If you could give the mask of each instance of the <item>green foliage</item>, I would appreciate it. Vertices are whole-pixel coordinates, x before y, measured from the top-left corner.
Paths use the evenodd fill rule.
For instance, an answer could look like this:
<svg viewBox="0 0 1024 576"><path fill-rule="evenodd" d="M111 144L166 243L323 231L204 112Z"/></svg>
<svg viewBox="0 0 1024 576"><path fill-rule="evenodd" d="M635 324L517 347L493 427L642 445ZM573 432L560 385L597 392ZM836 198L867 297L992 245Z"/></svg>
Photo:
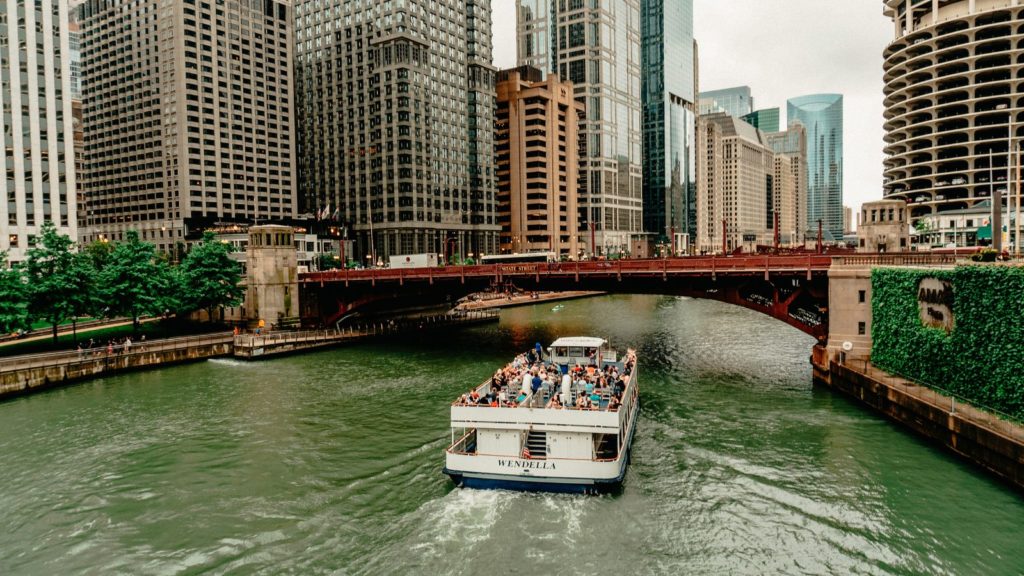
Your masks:
<svg viewBox="0 0 1024 576"><path fill-rule="evenodd" d="M873 341L872 362L880 368L956 394L974 403L999 410L1024 421L1024 281L1024 268L985 266L962 266L952 270L875 269L872 274L873 306L872 335ZM953 283L955 327L951 333L925 326L921 323L917 295L920 279L929 277Z"/></svg>
<svg viewBox="0 0 1024 576"><path fill-rule="evenodd" d="M89 311L93 295L91 267L87 264L85 257L72 251L74 243L69 237L59 234L51 221L46 221L42 227L34 245L26 253L25 273L28 289L28 310L31 317L42 319L52 326L54 341L57 337L57 328L64 320Z"/></svg>
<svg viewBox="0 0 1024 576"><path fill-rule="evenodd" d="M114 249L114 245L108 242L95 241L83 247L81 252L87 257L93 269L97 272L102 271L107 264Z"/></svg>
<svg viewBox="0 0 1024 576"><path fill-rule="evenodd" d="M138 233L132 230L126 233L126 241L117 244L110 256L110 260L99 275L99 282L103 303L107 310L107 316L128 316L135 320L141 315L158 315L173 306L172 288L173 284L171 272L165 263L158 258L153 244L140 241Z"/></svg>
<svg viewBox="0 0 1024 576"><path fill-rule="evenodd" d="M27 288L20 270L8 268L6 260L7 252L0 252L0 334L7 334L22 330L27 329L29 322L27 303Z"/></svg>
<svg viewBox="0 0 1024 576"><path fill-rule="evenodd" d="M323 271L339 269L341 266L341 260L337 255L324 253L317 256L317 270Z"/></svg>
<svg viewBox="0 0 1024 576"><path fill-rule="evenodd" d="M244 295L244 289L241 285L241 265L228 255L234 250L229 243L217 241L213 232L207 232L200 243L194 245L178 269L178 308L185 311L207 310L212 321L216 309L223 307L232 307L240 304Z"/></svg>
<svg viewBox="0 0 1024 576"><path fill-rule="evenodd" d="M971 260L977 262L995 262L997 259L999 254L996 250L991 248L987 248L971 256Z"/></svg>

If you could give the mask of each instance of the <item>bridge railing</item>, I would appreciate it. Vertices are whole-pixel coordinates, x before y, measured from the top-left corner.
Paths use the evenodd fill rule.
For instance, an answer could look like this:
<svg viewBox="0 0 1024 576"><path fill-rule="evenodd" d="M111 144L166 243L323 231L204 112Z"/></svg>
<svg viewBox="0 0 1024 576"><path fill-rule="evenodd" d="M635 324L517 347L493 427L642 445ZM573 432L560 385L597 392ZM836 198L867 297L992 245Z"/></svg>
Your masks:
<svg viewBox="0 0 1024 576"><path fill-rule="evenodd" d="M523 263L411 268L357 270L340 270L302 274L299 280L305 283L378 280L433 279L530 276L537 275L550 276L627 274L631 275L676 273L689 271L700 272L754 272L780 270L826 270L832 263L832 255L803 254L799 255L763 255L703 256L657 259L601 260L542 263Z"/></svg>
<svg viewBox="0 0 1024 576"><path fill-rule="evenodd" d="M952 254L906 253L908 254L870 254L834 256L834 264L841 266L943 266L956 264L958 260L964 260Z"/></svg>

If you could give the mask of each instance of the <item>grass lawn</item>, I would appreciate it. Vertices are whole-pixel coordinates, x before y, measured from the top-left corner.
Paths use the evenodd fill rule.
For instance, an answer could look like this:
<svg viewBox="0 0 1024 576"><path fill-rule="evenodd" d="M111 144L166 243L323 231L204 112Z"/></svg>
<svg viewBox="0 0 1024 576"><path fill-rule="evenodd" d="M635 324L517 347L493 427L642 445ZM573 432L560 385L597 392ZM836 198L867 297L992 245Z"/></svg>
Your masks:
<svg viewBox="0 0 1024 576"><path fill-rule="evenodd" d="M31 323L31 330L52 330L52 324L45 321ZM72 323L71 319L62 322L57 326L61 327L70 327ZM80 323L86 322L94 320L94 318L88 317L82 317L77 320Z"/></svg>
<svg viewBox="0 0 1024 576"><path fill-rule="evenodd" d="M186 323L174 320L145 323L140 326L139 333L146 335L147 340L193 335L228 330L224 326L218 325ZM41 353L72 349L76 347L71 334L59 336L57 343L50 338L28 342L21 342L0 347L0 357L17 355ZM85 346L91 338L95 339L98 346L105 346L109 339L117 339L132 335L132 326L130 325L79 332L77 341Z"/></svg>

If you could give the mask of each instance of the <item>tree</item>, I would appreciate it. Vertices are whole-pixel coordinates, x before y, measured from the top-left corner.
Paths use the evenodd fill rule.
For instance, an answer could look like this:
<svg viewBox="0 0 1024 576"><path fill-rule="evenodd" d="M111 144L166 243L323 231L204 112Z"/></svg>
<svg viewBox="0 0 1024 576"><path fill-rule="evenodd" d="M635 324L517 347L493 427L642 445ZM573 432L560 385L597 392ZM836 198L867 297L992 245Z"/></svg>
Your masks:
<svg viewBox="0 0 1024 576"><path fill-rule="evenodd" d="M111 315L129 315L133 321L133 331L137 334L139 326L139 316L160 314L170 306L172 276L169 267L158 259L154 245L140 241L137 231L131 230L126 233L126 241L117 244L114 248L107 264L99 275L102 301L109 309Z"/></svg>
<svg viewBox="0 0 1024 576"><path fill-rule="evenodd" d="M88 278L81 277L81 268L76 262L77 256L72 250L73 242L69 237L58 233L52 221L46 221L42 227L33 247L28 250L25 271L28 288L28 309L30 317L44 320L52 326L53 340L57 341L57 334L60 323L72 316L78 308L74 303L76 299L86 297L90 288Z"/></svg>
<svg viewBox="0 0 1024 576"><path fill-rule="evenodd" d="M206 310L213 322L215 309L236 306L241 303L245 291L241 283L241 265L230 257L233 247L228 243L217 241L213 232L207 232L200 243L194 245L181 264L178 270L179 291L181 308L188 311Z"/></svg>
<svg viewBox="0 0 1024 576"><path fill-rule="evenodd" d="M339 257L336 255L328 253L318 254L316 259L317 263L317 269L321 271L333 270L337 269L341 266Z"/></svg>
<svg viewBox="0 0 1024 576"><path fill-rule="evenodd" d="M114 248L111 243L103 241L95 241L83 247L82 251L87 257L93 269L97 272L101 272L105 267L109 261Z"/></svg>
<svg viewBox="0 0 1024 576"><path fill-rule="evenodd" d="M79 289L70 298L67 304L72 323L73 344L77 344L77 320L81 317L95 314L99 306L100 300L97 293L96 284L98 273L94 265L95 261L87 254L81 252L73 254L69 274L75 278Z"/></svg>
<svg viewBox="0 0 1024 576"><path fill-rule="evenodd" d="M7 334L28 328L27 290L22 273L18 269L8 268L6 261L7 252L0 252L0 334Z"/></svg>

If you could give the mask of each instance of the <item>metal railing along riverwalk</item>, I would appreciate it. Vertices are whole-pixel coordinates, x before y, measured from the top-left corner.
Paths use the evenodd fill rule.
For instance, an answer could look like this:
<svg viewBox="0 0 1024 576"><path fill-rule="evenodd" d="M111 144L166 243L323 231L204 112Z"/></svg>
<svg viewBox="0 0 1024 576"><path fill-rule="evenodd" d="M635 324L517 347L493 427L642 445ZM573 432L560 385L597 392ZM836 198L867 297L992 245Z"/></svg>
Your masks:
<svg viewBox="0 0 1024 576"><path fill-rule="evenodd" d="M498 318L498 313L493 311L469 311L460 313L435 315L359 324L331 329L296 331L285 331L266 334L241 334L233 337L236 348L253 349L300 344L316 345L399 333L413 329L481 322Z"/></svg>
<svg viewBox="0 0 1024 576"><path fill-rule="evenodd" d="M157 352L163 352L217 344L231 343L233 335L229 332L165 339L133 342L130 346L123 344L49 353L5 357L0 359L0 373L4 373L36 368L48 368L73 365L100 360L125 357Z"/></svg>
<svg viewBox="0 0 1024 576"><path fill-rule="evenodd" d="M1024 442L1024 424L1014 417L998 410L972 401L940 387L924 383L918 384L908 378L886 372L872 365L869 360L857 359L848 359L837 362L842 366L865 375L907 395L913 397L962 420L1019 442Z"/></svg>

